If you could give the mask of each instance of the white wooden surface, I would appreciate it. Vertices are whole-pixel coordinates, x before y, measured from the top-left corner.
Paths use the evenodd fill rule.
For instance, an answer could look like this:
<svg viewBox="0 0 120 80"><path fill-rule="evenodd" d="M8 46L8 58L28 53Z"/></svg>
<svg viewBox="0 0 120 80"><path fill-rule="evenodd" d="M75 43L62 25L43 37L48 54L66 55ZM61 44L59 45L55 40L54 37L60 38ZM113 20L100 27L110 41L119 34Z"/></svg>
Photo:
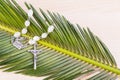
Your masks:
<svg viewBox="0 0 120 80"><path fill-rule="evenodd" d="M25 1L32 4L36 9L41 8L44 10L49 10L55 12L57 12L63 15L68 18L71 22L75 23L79 23L81 26L82 27L89 27L94 33L100 37L102 41L106 44L112 53L116 60L119 67L120 67L120 0L15 0L26 10L27 10L24 5L24 3ZM39 78L26 76L19 74L8 73L0 71L0 80L39 80L37 79L42 80L42 78Z"/></svg>

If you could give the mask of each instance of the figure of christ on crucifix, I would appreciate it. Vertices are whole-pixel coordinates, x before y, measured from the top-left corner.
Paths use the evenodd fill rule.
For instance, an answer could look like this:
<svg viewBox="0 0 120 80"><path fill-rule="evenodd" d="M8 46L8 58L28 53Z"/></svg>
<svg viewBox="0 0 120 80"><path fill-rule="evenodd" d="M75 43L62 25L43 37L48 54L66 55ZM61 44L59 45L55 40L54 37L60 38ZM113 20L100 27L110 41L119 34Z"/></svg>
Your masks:
<svg viewBox="0 0 120 80"><path fill-rule="evenodd" d="M28 50L28 52L31 52L33 54L34 58L34 70L38 69L37 68L37 55L40 51L41 53L41 50L37 50L37 44L38 43L34 44L34 46L33 50Z"/></svg>

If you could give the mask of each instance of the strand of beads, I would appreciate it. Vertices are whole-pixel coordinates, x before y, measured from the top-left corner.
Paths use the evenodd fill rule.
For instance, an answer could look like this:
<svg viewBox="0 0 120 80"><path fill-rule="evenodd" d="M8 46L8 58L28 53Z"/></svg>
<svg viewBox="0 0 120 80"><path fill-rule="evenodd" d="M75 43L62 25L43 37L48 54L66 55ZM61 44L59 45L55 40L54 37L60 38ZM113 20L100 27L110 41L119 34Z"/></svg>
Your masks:
<svg viewBox="0 0 120 80"><path fill-rule="evenodd" d="M28 12L28 18L25 22L25 25L26 27L22 29L22 34L26 34L27 33L27 29L30 25L30 17L34 16L33 15L33 12L31 8Z"/></svg>
<svg viewBox="0 0 120 80"><path fill-rule="evenodd" d="M27 29L30 25L30 17L32 17L33 13L32 9L29 10L27 16L28 14L28 18L25 22L25 25L26 27L22 29L21 33L20 32L16 32L14 35L14 37L18 38L18 36L19 38L22 32L22 34L26 34L27 33Z"/></svg>
<svg viewBox="0 0 120 80"><path fill-rule="evenodd" d="M29 10L27 16L28 14L28 18L25 22L25 26L27 26L21 30L23 31L19 32L15 32L13 36L12 41L11 41L13 45L14 46L19 49L25 48L25 45L20 42L21 41L23 40L23 37L21 37L22 34L26 34L28 30L27 29L30 25L30 18L32 17L33 13L32 9Z"/></svg>
<svg viewBox="0 0 120 80"><path fill-rule="evenodd" d="M53 32L54 28L54 26L52 24L50 27L49 25L47 32L45 33L41 33L43 34L39 37L40 36L34 36L32 40L31 38L28 43L31 45L35 44L35 43L41 39L43 39L47 37L49 33Z"/></svg>

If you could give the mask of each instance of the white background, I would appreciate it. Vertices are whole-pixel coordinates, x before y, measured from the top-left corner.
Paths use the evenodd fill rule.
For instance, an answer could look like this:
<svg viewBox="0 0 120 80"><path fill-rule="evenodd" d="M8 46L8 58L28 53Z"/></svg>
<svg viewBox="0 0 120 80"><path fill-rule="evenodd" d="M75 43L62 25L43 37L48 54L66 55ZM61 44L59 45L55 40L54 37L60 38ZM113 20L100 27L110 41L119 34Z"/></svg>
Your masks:
<svg viewBox="0 0 120 80"><path fill-rule="evenodd" d="M106 44L112 53L112 54L115 58L119 68L120 66L120 0L16 0L26 11L27 9L25 7L24 2L31 3L38 11L38 8L42 8L44 10L49 10L55 12L57 12L65 16L69 20L74 23L77 23L81 25L81 27L89 27L91 30L93 32ZM42 80L42 77L41 79L39 78L26 76L19 74L8 73L0 71L0 80Z"/></svg>

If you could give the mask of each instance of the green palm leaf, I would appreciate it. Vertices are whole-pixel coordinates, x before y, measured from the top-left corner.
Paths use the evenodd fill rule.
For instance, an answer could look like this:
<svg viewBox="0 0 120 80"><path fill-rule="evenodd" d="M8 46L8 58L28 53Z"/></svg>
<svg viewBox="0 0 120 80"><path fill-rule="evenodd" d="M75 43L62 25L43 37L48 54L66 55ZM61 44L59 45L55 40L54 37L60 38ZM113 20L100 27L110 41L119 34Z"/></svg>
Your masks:
<svg viewBox="0 0 120 80"><path fill-rule="evenodd" d="M33 19L31 19L31 25L28 30L30 32L26 35L22 35L29 39L36 35L40 36L43 32L46 32L49 25L54 25L55 27L55 31L49 35L45 40L39 41L39 45L38 49L42 49L42 52L38 54L37 66L37 70L33 70L33 55L26 51L32 48L32 46L28 46L28 47L22 50L19 50L14 47L13 46L10 42L11 40L11 36L15 33L13 32L20 31L24 26L24 22L27 18L27 15L25 11L13 0L9 1L10 0L0 0L0 63L1 69L5 69L5 71L10 71L8 72L14 71L17 73L21 73L27 75L40 77L41 76L49 76L44 80L51 80L49 79L56 80L72 80L79 77L80 79L84 78L88 76L87 80L114 80L120 75L120 71L117 67L115 60L106 46L101 40L88 29L81 28L78 24L76 25L75 25L68 21L65 17L55 13L47 11L47 13L40 9L40 14L35 10L33 6L26 3L25 4L28 9L32 7L34 14Z"/></svg>

